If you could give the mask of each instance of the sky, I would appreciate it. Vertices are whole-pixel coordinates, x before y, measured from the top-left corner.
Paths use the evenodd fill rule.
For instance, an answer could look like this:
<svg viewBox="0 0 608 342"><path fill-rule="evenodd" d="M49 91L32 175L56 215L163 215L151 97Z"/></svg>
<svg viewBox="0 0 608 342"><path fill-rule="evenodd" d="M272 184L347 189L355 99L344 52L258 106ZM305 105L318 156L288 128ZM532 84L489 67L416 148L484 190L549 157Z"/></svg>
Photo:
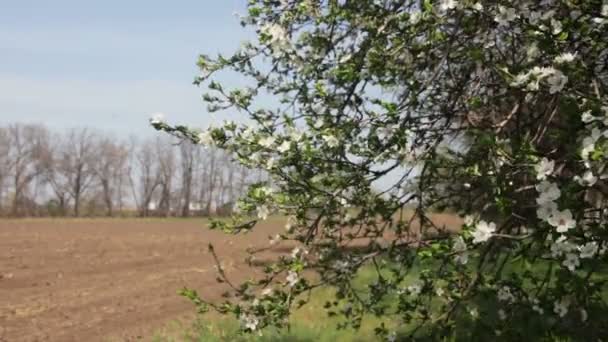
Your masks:
<svg viewBox="0 0 608 342"><path fill-rule="evenodd" d="M17 122L30 123L42 123L55 130L87 126L120 136L153 134L153 130L148 124L148 119L153 112L164 112L168 121L203 127L227 117L215 117L207 113L201 97L203 90L191 84L198 71L195 63L199 53L214 55L219 52L230 53L252 34L240 26L234 13L245 13L246 0L177 0L171 1L149 0L0 0L0 125ZM228 119L239 119L237 114Z"/></svg>

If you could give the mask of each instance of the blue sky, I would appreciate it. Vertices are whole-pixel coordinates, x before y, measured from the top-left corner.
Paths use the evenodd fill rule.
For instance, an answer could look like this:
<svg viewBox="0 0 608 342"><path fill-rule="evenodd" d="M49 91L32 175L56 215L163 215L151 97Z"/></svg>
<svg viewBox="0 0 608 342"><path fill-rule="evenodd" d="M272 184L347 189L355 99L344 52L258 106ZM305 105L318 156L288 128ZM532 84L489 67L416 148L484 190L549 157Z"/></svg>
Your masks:
<svg viewBox="0 0 608 342"><path fill-rule="evenodd" d="M195 61L199 53L231 52L250 35L240 25L234 13L244 13L247 0L190 0L184 1L126 0L37 0L0 0L0 125L12 122L32 122L43 123L55 129L79 126L92 126L121 136L152 133L146 121L152 112L164 112L170 121L202 126L223 118L214 118L206 113L204 103L199 99L203 91L191 84L197 72Z"/></svg>

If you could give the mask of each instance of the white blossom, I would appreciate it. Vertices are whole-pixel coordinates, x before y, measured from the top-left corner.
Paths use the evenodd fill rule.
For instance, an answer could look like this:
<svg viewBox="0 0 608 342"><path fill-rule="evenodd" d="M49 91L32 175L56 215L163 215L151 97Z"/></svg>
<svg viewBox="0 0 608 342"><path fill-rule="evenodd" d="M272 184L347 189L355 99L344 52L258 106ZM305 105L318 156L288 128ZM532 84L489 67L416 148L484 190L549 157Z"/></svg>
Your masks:
<svg viewBox="0 0 608 342"><path fill-rule="evenodd" d="M555 58L555 63L558 64L570 63L571 62L576 58L576 53L567 52L560 55Z"/></svg>
<svg viewBox="0 0 608 342"><path fill-rule="evenodd" d="M567 253L565 259L562 264L564 266L573 272L580 264L579 257L577 254L571 253Z"/></svg>
<svg viewBox="0 0 608 342"><path fill-rule="evenodd" d="M468 226L472 226L473 225L475 221L475 217L471 215L466 215L464 219L464 224Z"/></svg>
<svg viewBox="0 0 608 342"><path fill-rule="evenodd" d="M475 229L472 233L473 237L473 243L479 243L484 242L491 238L496 229L495 223L491 222L489 223L482 220L477 224Z"/></svg>
<svg viewBox="0 0 608 342"><path fill-rule="evenodd" d="M592 186L597 182L598 178L594 175L592 171L588 170L583 175L583 177L575 176L574 179L576 181L582 186L587 186L591 187Z"/></svg>
<svg viewBox="0 0 608 342"><path fill-rule="evenodd" d="M198 134L198 143L202 145L207 145L205 146L213 145L214 141L213 137L210 130L207 130Z"/></svg>
<svg viewBox="0 0 608 342"><path fill-rule="evenodd" d="M556 35L562 32L563 28L561 21L555 20L556 19L551 19L552 32L555 36Z"/></svg>
<svg viewBox="0 0 608 342"><path fill-rule="evenodd" d="M313 125L314 128L318 129L322 128L325 123L324 122L323 118L318 118Z"/></svg>
<svg viewBox="0 0 608 342"><path fill-rule="evenodd" d="M584 123L590 123L597 119L597 118L592 115L590 110L583 112L581 116L581 121Z"/></svg>
<svg viewBox="0 0 608 342"><path fill-rule="evenodd" d="M261 205L257 207L257 215L258 219L265 220L266 220L268 216L270 213L270 209L265 205Z"/></svg>
<svg viewBox="0 0 608 342"><path fill-rule="evenodd" d="M554 212L552 216L549 217L548 223L554 227L555 227L557 232L562 233L566 232L576 226L576 221L572 218L572 214L570 210L566 208L566 210Z"/></svg>
<svg viewBox="0 0 608 342"><path fill-rule="evenodd" d="M545 180L547 176L549 176L553 173L555 165L555 162L545 157L535 166L535 170L537 173L537 179L540 180Z"/></svg>
<svg viewBox="0 0 608 342"><path fill-rule="evenodd" d="M422 17L422 12L418 11L413 11L412 13L411 11L409 18L409 22L411 25L415 25L419 23Z"/></svg>
<svg viewBox="0 0 608 342"><path fill-rule="evenodd" d="M279 145L277 149L280 153L284 153L287 152L290 148L291 144L290 142L286 140L281 143L281 145Z"/></svg>
<svg viewBox="0 0 608 342"><path fill-rule="evenodd" d="M160 112L156 112L158 113L153 113L150 118L150 123L153 124L160 124L164 122L165 120L165 114Z"/></svg>
<svg viewBox="0 0 608 342"><path fill-rule="evenodd" d="M321 137L325 140L325 141L328 146L332 148L336 147L339 145L339 141L335 136L331 135L325 135Z"/></svg>
<svg viewBox="0 0 608 342"><path fill-rule="evenodd" d="M273 147L274 143L275 145L275 138L271 136L268 136L261 139L260 138L259 144L264 147L269 148Z"/></svg>
<svg viewBox="0 0 608 342"><path fill-rule="evenodd" d="M549 202L557 200L561 196L561 192L555 183L552 183L547 181L543 181L536 186L536 190L539 192L539 196L536 200L539 205Z"/></svg>
<svg viewBox="0 0 608 342"><path fill-rule="evenodd" d="M408 293L413 296L416 297L421 293L422 289L422 287L418 284L413 284L407 287L407 289Z"/></svg>
<svg viewBox="0 0 608 342"><path fill-rule="evenodd" d="M580 309L581 319L582 322L586 322L588 318L588 314L586 310L584 309Z"/></svg>
<svg viewBox="0 0 608 342"><path fill-rule="evenodd" d="M281 236L278 234L274 235L269 241L270 245L274 245L280 241L281 240Z"/></svg>
<svg viewBox="0 0 608 342"><path fill-rule="evenodd" d="M458 4L458 1L454 0L441 0L439 4L439 10L443 12L456 8Z"/></svg>
<svg viewBox="0 0 608 342"><path fill-rule="evenodd" d="M496 17L493 19L501 26L507 26L509 23L517 18L517 14L514 8L505 7L500 5L498 7L498 13Z"/></svg>
<svg viewBox="0 0 608 342"><path fill-rule="evenodd" d="M285 226L285 230L288 232L291 232L296 224L297 224L297 218L294 216L289 216L287 220L287 222Z"/></svg>
<svg viewBox="0 0 608 342"><path fill-rule="evenodd" d="M506 320L507 316L504 310L502 309L501 308L498 312L498 316L500 320Z"/></svg>
<svg viewBox="0 0 608 342"><path fill-rule="evenodd" d="M268 288L264 289L261 293L262 296L268 296L272 294L273 290L272 288Z"/></svg>
<svg viewBox="0 0 608 342"><path fill-rule="evenodd" d="M246 315L241 317L241 323L245 328L249 330L254 331L256 330L259 324L259 319L256 317L252 315Z"/></svg>
<svg viewBox="0 0 608 342"><path fill-rule="evenodd" d="M510 287L506 286L502 286L497 292L497 297L499 301L514 302L515 298L511 291Z"/></svg>
<svg viewBox="0 0 608 342"><path fill-rule="evenodd" d="M464 240L461 236L460 236L455 239L454 244L452 249L456 254L454 258L455 262L459 263L460 264L467 264L468 260L467 246Z"/></svg>
<svg viewBox="0 0 608 342"><path fill-rule="evenodd" d="M537 214L538 218L544 221L547 221L558 209L558 205L554 202L545 202L540 205L537 209Z"/></svg>
<svg viewBox="0 0 608 342"><path fill-rule="evenodd" d="M552 257L557 258L576 249L575 245L569 242L565 236L560 236L551 246L551 253Z"/></svg>
<svg viewBox="0 0 608 342"><path fill-rule="evenodd" d="M289 48L290 44L289 38L285 29L281 25L275 24L268 24L262 27L262 32L266 34L270 37L270 43L273 48L277 50L284 50Z"/></svg>
<svg viewBox="0 0 608 342"><path fill-rule="evenodd" d="M290 287L292 287L296 285L299 280L299 277L297 272L289 270L286 280Z"/></svg>
<svg viewBox="0 0 608 342"><path fill-rule="evenodd" d="M554 305L554 311L559 317L563 317L567 314L569 305L570 305L570 301L568 299L564 298L564 299L555 302Z"/></svg>
<svg viewBox="0 0 608 342"><path fill-rule="evenodd" d="M569 78L560 71L556 70L554 73L546 78L546 82L549 84L550 88L549 90L550 94L554 94L561 91L564 88Z"/></svg>
<svg viewBox="0 0 608 342"><path fill-rule="evenodd" d="M593 241L594 242L589 242L584 245L579 247L580 257L582 259L591 258L596 254L598 250L598 246L597 242Z"/></svg>

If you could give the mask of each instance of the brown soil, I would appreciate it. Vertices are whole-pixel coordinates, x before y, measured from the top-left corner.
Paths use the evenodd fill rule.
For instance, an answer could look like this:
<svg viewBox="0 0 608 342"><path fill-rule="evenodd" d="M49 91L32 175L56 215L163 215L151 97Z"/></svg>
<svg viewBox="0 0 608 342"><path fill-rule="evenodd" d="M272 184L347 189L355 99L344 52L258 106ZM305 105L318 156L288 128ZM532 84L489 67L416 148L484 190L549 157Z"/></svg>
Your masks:
<svg viewBox="0 0 608 342"><path fill-rule="evenodd" d="M268 235L282 227L284 220L276 221L249 234L236 237L205 229L205 222L197 220L47 220L0 221L0 341L121 341L150 340L153 333L171 321L192 316L194 308L190 302L176 293L185 286L196 289L207 298L218 298L225 289L215 281L216 275L213 258L207 247L209 243L213 243L227 273L236 280L242 279L250 271L243 261L248 247L268 245Z"/></svg>
<svg viewBox="0 0 608 342"><path fill-rule="evenodd" d="M185 287L196 289L205 299L218 299L227 288L216 281L217 274L213 257L207 246L212 243L228 276L236 284L255 274L245 261L247 249L265 249L269 247L268 236L284 229L285 218L274 218L259 226L252 233L236 236L208 230L203 220L156 219L150 220L124 219L106 220L96 219L60 220L36 219L0 221L0 342L27 341L123 341L150 340L155 332L175 320L191 321L196 310L188 300L178 295L177 291ZM294 245L284 244L260 254L254 264L263 263L275 258L279 254L288 254ZM450 214L434 215L433 221L440 226L458 227L461 220Z"/></svg>

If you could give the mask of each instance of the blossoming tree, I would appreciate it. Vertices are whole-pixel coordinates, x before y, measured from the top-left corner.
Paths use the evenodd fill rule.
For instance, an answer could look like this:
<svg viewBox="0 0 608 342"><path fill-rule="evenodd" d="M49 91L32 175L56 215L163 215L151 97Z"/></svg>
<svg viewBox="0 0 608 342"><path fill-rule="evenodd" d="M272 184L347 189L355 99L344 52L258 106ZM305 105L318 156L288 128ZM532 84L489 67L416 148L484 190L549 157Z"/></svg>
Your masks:
<svg viewBox="0 0 608 342"><path fill-rule="evenodd" d="M200 75L194 83L210 88L204 97L211 111L240 111L252 120L247 125L230 122L201 131L154 120L154 128L230 151L243 165L265 169L273 180L268 184L255 184L238 204L239 214L230 222L215 222L212 227L235 233L248 230L274 212L287 217L286 231L272 240L298 240L302 246L265 269L265 277L235 288L236 300L221 305L206 302L193 291L184 292L202 308L210 307L239 316L246 332L286 324L290 309L307 301L301 294L323 285L337 288L336 300L327 309L345 315L348 325L357 328L366 314L378 315L385 322L376 329L378 336L387 340L460 336L472 341L499 335L507 340L561 337L594 340L608 335L606 272L608 229L603 199L608 191L606 160L608 141L608 2L597 0L488 1L426 0L251 0L241 24L254 27L258 37L231 56L199 56ZM442 207L455 209L465 218L463 226L448 230L435 224L430 213ZM233 90L213 80L215 74L226 70L243 75L243 87ZM378 274L365 292L359 292L352 283L359 269L368 267Z"/></svg>

